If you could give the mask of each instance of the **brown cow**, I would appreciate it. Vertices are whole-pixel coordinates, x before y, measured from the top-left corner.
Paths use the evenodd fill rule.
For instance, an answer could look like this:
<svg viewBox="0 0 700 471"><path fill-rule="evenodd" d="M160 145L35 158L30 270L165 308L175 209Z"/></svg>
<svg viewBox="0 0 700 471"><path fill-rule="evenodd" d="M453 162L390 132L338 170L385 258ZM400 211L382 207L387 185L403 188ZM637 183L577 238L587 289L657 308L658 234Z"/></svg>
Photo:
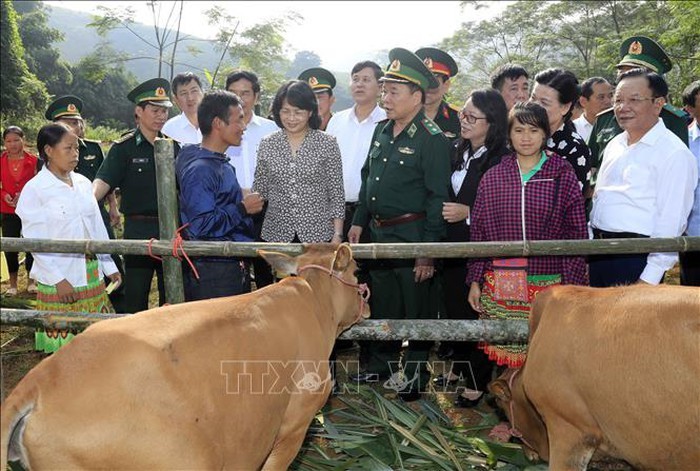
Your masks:
<svg viewBox="0 0 700 471"><path fill-rule="evenodd" d="M31 370L2 404L0 469L5 469L6 459L20 460L27 469L188 469L285 470L296 456L315 413L324 405L331 389L328 360L337 335L369 313L364 298L365 288L357 284L355 264L349 246L322 245L308 247L305 253L295 258L272 252L260 252L279 274L300 274L250 294L168 306L92 325L66 346Z"/></svg>
<svg viewBox="0 0 700 471"><path fill-rule="evenodd" d="M527 452L534 452L549 463L552 470L585 470L593 454L623 459L641 469L672 470L700 470L700 311L700 288L640 285L600 289L568 286L556 287L542 293L534 302L530 322L530 342L527 360L521 370L509 370L489 386L499 405L506 413L516 435L520 431Z"/></svg>

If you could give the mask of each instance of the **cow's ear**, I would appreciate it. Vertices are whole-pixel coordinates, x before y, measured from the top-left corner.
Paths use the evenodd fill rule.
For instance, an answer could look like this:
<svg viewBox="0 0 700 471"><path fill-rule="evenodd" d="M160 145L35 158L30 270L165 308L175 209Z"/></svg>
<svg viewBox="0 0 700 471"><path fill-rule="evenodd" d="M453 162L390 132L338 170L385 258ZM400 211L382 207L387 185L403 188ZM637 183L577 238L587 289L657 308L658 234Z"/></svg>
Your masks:
<svg viewBox="0 0 700 471"><path fill-rule="evenodd" d="M511 401L511 392L509 387L506 381L498 379L491 382L488 386L488 388L492 394L503 401Z"/></svg>
<svg viewBox="0 0 700 471"><path fill-rule="evenodd" d="M282 253L262 250L258 250L257 253L266 260L279 278L283 278L288 276L297 274L297 260L294 258Z"/></svg>
<svg viewBox="0 0 700 471"><path fill-rule="evenodd" d="M333 270L337 272L342 272L346 270L350 264L352 260L352 250L348 244L340 244L335 253L333 261Z"/></svg>

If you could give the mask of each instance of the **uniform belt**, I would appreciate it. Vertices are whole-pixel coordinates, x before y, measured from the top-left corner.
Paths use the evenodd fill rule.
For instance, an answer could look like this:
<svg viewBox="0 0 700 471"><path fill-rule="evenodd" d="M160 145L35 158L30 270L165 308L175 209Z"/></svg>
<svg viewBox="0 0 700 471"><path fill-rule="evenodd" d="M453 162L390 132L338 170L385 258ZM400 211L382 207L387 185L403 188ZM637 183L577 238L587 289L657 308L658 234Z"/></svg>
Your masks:
<svg viewBox="0 0 700 471"><path fill-rule="evenodd" d="M614 232L606 231L595 228L591 229L593 230L594 239L614 239L621 238L619 239L634 238L648 238L649 236L644 235L636 233L626 232Z"/></svg>
<svg viewBox="0 0 700 471"><path fill-rule="evenodd" d="M398 216L392 218L384 219L380 219L376 217L372 218L374 222L377 227L388 227L415 221L424 219L427 215L423 212L419 213L408 213Z"/></svg>
<svg viewBox="0 0 700 471"><path fill-rule="evenodd" d="M125 215L126 218L136 220L158 220L158 216L135 214L137 215Z"/></svg>

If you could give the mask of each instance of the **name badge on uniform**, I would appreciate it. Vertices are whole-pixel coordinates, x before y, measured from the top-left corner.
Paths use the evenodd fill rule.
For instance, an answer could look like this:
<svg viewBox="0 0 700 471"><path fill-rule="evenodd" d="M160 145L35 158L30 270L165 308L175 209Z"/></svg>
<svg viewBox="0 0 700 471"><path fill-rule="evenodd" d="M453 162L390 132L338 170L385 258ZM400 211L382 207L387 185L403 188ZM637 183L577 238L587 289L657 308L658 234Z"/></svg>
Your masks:
<svg viewBox="0 0 700 471"><path fill-rule="evenodd" d="M87 155L82 159L88 161L96 159L96 155Z"/></svg>
<svg viewBox="0 0 700 471"><path fill-rule="evenodd" d="M139 164L149 163L149 158L133 158L132 161L132 163Z"/></svg>
<svg viewBox="0 0 700 471"><path fill-rule="evenodd" d="M414 149L407 147L399 147L398 150L400 153L405 154L411 155L415 154L415 149Z"/></svg>

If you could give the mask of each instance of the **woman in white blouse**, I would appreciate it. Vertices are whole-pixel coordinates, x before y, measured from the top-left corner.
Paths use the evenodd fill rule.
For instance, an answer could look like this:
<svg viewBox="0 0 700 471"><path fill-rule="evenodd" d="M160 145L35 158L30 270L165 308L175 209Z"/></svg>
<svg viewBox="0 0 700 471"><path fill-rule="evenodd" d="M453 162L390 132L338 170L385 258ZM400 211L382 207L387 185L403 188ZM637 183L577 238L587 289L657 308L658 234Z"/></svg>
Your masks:
<svg viewBox="0 0 700 471"><path fill-rule="evenodd" d="M49 124L40 129L37 140L39 154L45 165L39 173L25 185L19 199L16 212L22 220L23 236L29 238L54 239L86 239L109 240L89 179L73 171L78 162L78 138L63 124ZM36 253L30 276L38 282L37 309L68 312L108 312L112 310L104 287L103 274L113 283L121 283L121 276L109 255L101 254L94 257L81 254ZM74 334L66 331L42 331L35 334L36 349L52 353L72 339Z"/></svg>
<svg viewBox="0 0 700 471"><path fill-rule="evenodd" d="M308 82L293 80L283 85L278 91L272 105L274 120L281 129L263 138L259 146L253 188L269 201L262 228L261 237L266 242L343 242L344 194L341 154L335 137L319 130L320 121L316 97Z"/></svg>

